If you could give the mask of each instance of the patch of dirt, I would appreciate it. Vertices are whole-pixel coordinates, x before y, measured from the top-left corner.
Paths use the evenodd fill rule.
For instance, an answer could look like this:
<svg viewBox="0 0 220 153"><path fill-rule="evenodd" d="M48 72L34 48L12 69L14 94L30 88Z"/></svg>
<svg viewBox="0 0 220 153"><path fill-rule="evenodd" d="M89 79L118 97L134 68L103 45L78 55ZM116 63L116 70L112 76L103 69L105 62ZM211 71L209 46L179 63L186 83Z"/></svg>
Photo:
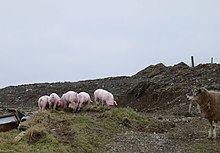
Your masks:
<svg viewBox="0 0 220 153"><path fill-rule="evenodd" d="M111 77L102 79L73 82L44 83L15 86L11 86L1 89L0 90L0 106L4 107L28 108L37 109L37 101L40 96L54 92L61 96L65 91L72 90L78 92L85 91L89 93L93 100L93 93L96 89L101 88L107 89L114 95L119 107L130 107L138 111L147 117L152 117L157 119L161 124L146 131L141 128L136 131L129 130L114 137L114 141L108 145L108 152L123 153L121 152L132 153L143 153L147 152L170 153L216 152L220 152L220 143L219 139L220 135L218 132L218 140L207 140L209 124L201 115L196 113L194 106L193 109L193 114L187 114L189 103L184 95L194 86L200 87L202 86L214 90L220 90L220 64L201 64L193 68L183 63L168 67L160 63L156 65L152 65L132 76ZM74 134L68 132L68 125L64 122L56 123L50 123L51 127L59 138L62 143L67 143L74 140ZM129 122L125 119L122 123L129 127ZM86 112L92 114L92 112Z"/></svg>
<svg viewBox="0 0 220 153"><path fill-rule="evenodd" d="M70 147L75 147L70 145L72 145L71 141L74 141L74 132L71 131L70 124L68 121L59 121L61 122L55 121L49 121L49 126L52 132L53 130L54 132L54 134L60 143L62 143L72 146Z"/></svg>
<svg viewBox="0 0 220 153"><path fill-rule="evenodd" d="M29 136L29 140L28 143L31 144L33 144L37 142L41 139L45 137L47 135L44 131L40 131L35 130L31 131L31 132Z"/></svg>

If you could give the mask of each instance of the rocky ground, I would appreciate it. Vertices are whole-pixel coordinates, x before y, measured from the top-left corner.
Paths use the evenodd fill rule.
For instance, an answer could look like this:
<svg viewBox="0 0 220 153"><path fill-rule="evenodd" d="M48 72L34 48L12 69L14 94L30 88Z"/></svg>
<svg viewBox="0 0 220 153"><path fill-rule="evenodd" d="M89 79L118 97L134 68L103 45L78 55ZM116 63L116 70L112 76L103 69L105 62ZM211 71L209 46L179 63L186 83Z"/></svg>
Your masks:
<svg viewBox="0 0 220 153"><path fill-rule="evenodd" d="M202 118L198 117L187 117L171 115L165 115L161 118L161 122L167 123L148 132L144 132L128 131L122 134L120 134L114 137L114 141L109 145L109 152L124 153L198 153L202 152L213 153L220 152L220 144L219 139L215 140L207 140L208 128L208 124L206 120ZM154 114L147 114L147 116L158 117L158 113Z"/></svg>
<svg viewBox="0 0 220 153"><path fill-rule="evenodd" d="M192 115L187 113L189 103L184 95L194 86L199 87L203 86L215 90L220 90L220 64L201 64L193 68L184 63L180 63L173 66L167 67L160 63L156 65L152 65L132 76L111 77L102 79L81 81L77 82L51 83L32 84L28 85L12 86L0 89L0 106L5 108L6 107L29 108L36 109L37 105L36 100L42 95L49 94L56 91L60 96L66 91L71 90L79 92L81 91L85 91L89 93L93 100L93 93L95 89L100 88L106 89L113 93L120 107L130 107L141 113L145 116L155 118L161 122L161 127L157 127L157 129L153 129L148 132L134 131L130 131L114 136L114 141L108 146L109 150L108 152L125 153L154 152L163 153L210 152L220 152L220 143L219 138L216 140L207 140L209 124L200 114L197 114L194 107Z"/></svg>

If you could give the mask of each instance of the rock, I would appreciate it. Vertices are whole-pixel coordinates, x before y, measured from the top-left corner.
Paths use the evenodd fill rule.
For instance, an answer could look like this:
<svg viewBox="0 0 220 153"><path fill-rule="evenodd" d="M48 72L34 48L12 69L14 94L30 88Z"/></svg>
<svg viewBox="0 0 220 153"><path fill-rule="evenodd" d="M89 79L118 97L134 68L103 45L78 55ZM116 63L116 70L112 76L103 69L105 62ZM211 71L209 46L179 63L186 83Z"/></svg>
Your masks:
<svg viewBox="0 0 220 153"><path fill-rule="evenodd" d="M21 140L26 134L26 133L27 132L23 131L17 135L14 139L14 142L17 142Z"/></svg>

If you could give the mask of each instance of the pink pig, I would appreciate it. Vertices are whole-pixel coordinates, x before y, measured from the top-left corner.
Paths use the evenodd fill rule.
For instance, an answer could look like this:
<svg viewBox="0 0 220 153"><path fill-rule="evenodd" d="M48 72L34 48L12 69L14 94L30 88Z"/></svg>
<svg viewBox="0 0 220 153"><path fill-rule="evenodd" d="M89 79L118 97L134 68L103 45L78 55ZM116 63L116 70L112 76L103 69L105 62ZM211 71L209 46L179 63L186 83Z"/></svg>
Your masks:
<svg viewBox="0 0 220 153"><path fill-rule="evenodd" d="M77 93L73 91L69 91L65 93L64 93L61 98L59 103L60 107L65 108L69 107L70 105L72 109L74 109L72 110L76 112L77 110L78 102Z"/></svg>
<svg viewBox="0 0 220 153"><path fill-rule="evenodd" d="M55 93L51 93L53 94L50 94L48 101L49 105L49 109L51 109L53 106L53 109L57 109L56 108L60 100L60 97Z"/></svg>
<svg viewBox="0 0 220 153"><path fill-rule="evenodd" d="M113 96L112 93L109 92L105 90L101 89L97 89L94 93L94 98L97 106L98 105L100 104L100 101L102 105L106 104L108 106L117 106L117 102L115 101Z"/></svg>
<svg viewBox="0 0 220 153"><path fill-rule="evenodd" d="M82 109L83 106L89 106L92 102L89 94L85 92L80 92L78 95L77 93L78 103L77 111L81 111L79 110Z"/></svg>
<svg viewBox="0 0 220 153"><path fill-rule="evenodd" d="M43 112L47 110L48 105L48 101L49 97L48 95L43 95L45 96L41 96L38 100L39 111L43 111Z"/></svg>

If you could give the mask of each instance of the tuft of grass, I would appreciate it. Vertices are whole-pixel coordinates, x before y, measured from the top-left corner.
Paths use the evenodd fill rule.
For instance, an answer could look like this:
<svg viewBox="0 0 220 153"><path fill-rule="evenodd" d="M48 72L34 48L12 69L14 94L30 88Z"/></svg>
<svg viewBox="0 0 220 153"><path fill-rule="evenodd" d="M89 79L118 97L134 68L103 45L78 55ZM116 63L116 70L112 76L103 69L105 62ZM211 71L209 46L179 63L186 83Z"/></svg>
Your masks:
<svg viewBox="0 0 220 153"><path fill-rule="evenodd" d="M105 112L105 111L113 109L112 107L104 105L105 106L94 106L96 105L92 106L86 109L86 111L97 112Z"/></svg>

